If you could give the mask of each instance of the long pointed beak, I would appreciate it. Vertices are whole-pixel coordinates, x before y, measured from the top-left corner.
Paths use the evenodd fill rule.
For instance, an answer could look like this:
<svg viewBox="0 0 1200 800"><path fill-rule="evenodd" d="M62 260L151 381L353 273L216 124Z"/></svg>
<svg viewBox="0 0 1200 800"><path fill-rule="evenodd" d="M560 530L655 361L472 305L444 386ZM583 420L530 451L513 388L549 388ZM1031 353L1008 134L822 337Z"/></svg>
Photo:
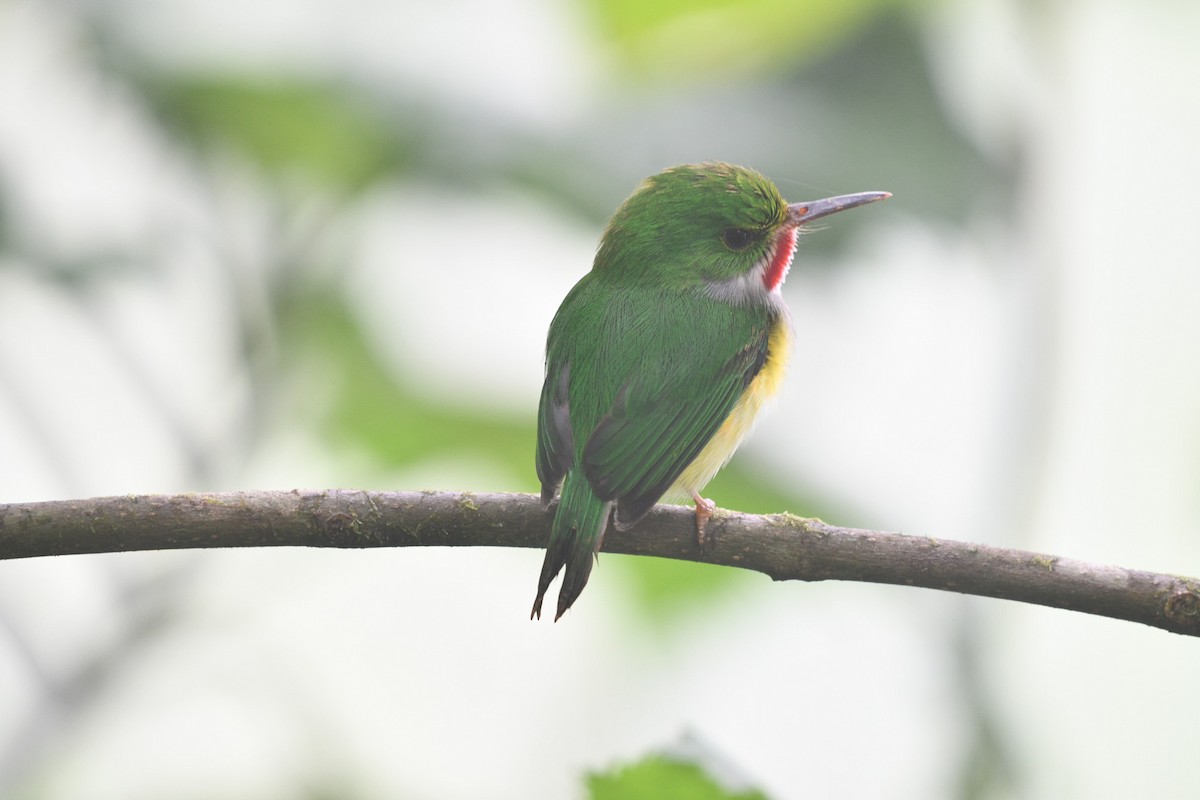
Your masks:
<svg viewBox="0 0 1200 800"><path fill-rule="evenodd" d="M837 196L813 201L794 203L788 206L788 218L794 224L799 225L831 214L888 198L892 196L890 192L874 191Z"/></svg>

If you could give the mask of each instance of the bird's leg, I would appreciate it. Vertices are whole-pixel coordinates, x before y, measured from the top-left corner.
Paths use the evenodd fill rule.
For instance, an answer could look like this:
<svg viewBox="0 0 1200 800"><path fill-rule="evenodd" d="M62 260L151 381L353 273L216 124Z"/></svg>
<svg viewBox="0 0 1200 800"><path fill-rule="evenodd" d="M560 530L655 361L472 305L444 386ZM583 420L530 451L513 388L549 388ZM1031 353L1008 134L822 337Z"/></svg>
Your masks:
<svg viewBox="0 0 1200 800"><path fill-rule="evenodd" d="M716 505L714 501L701 497L697 491L693 490L690 492L695 504L695 513L697 544L702 553L705 549L705 531L708 520L711 518L716 509Z"/></svg>

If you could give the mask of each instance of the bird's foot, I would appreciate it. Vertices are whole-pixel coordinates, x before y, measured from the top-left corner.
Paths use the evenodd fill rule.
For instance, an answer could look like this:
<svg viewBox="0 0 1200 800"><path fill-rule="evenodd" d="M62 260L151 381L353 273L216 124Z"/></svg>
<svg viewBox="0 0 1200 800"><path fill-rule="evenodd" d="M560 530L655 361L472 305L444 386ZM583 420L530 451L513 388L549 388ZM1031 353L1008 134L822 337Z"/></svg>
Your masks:
<svg viewBox="0 0 1200 800"><path fill-rule="evenodd" d="M692 490L691 494L695 504L696 535L698 547L703 554L705 550L706 540L706 526L708 521L713 515L716 509L716 505L714 501L702 497L696 492Z"/></svg>

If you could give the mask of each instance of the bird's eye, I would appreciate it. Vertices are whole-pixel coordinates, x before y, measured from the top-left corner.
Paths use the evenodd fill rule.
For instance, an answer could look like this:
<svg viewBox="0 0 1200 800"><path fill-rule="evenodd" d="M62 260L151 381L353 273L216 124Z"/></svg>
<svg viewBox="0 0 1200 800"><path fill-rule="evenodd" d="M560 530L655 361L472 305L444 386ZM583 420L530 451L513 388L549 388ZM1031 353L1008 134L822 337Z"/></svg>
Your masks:
<svg viewBox="0 0 1200 800"><path fill-rule="evenodd" d="M732 227L724 230L722 234L722 239L726 246L735 251L739 251L743 250L750 245L753 239L753 234L744 228Z"/></svg>

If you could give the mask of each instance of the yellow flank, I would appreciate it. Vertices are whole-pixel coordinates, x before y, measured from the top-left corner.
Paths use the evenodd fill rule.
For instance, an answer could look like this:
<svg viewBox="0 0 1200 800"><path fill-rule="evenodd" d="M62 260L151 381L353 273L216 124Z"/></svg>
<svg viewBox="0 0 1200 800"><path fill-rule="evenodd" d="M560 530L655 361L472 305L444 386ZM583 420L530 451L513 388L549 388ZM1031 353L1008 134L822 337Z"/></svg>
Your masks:
<svg viewBox="0 0 1200 800"><path fill-rule="evenodd" d="M781 315L769 336L767 360L758 374L747 387L729 415L713 437L692 463L687 466L667 495L688 496L693 492L699 492L727 462L741 442L750 431L756 418L768 399L775 395L781 386L792 345L790 326L787 318Z"/></svg>

